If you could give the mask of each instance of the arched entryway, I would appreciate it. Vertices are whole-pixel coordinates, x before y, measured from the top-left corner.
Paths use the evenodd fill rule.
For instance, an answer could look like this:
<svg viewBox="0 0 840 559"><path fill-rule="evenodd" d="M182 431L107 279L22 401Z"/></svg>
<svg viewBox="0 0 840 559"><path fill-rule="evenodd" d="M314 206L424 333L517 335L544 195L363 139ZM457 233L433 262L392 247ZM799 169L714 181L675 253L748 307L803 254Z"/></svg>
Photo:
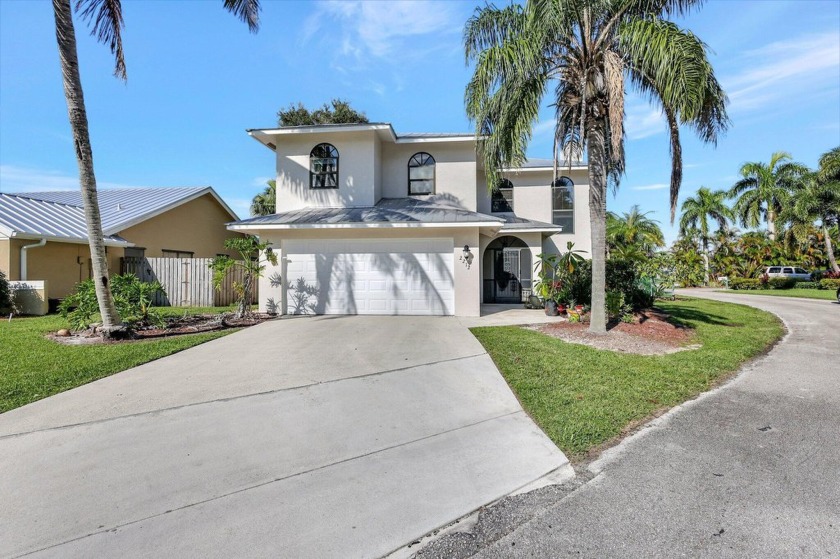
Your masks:
<svg viewBox="0 0 840 559"><path fill-rule="evenodd" d="M519 303L530 294L532 279L533 264L531 250L525 242L516 236L507 235L493 240L485 249L483 261L483 297L485 303Z"/></svg>

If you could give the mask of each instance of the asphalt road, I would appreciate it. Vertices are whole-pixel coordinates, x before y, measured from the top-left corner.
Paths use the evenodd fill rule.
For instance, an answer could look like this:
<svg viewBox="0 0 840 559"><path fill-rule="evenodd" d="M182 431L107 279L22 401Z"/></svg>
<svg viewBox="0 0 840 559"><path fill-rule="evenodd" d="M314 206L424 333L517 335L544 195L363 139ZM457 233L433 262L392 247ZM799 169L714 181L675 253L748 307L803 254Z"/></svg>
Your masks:
<svg viewBox="0 0 840 559"><path fill-rule="evenodd" d="M429 544L418 557L480 557L484 558L531 557L653 558L696 557L840 557L840 305L835 302L749 295L738 295L692 290L691 295L742 303L777 313L787 325L790 333L767 355L751 363L730 383L670 412L607 453L580 475L578 483L552 487L501 502L483 512L476 526L468 532L453 534Z"/></svg>

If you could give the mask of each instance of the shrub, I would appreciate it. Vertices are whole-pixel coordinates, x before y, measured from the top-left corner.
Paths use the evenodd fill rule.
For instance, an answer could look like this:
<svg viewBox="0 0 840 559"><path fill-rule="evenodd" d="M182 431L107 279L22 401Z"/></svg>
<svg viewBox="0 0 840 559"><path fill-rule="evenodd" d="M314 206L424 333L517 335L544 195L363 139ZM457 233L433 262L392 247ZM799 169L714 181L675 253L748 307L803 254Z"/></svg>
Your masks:
<svg viewBox="0 0 840 559"><path fill-rule="evenodd" d="M0 270L0 313L4 313L8 312L11 307L11 303L10 294L9 284L4 273Z"/></svg>
<svg viewBox="0 0 840 559"><path fill-rule="evenodd" d="M826 278L819 281L821 289L831 290L835 290L840 289L840 278Z"/></svg>
<svg viewBox="0 0 840 559"><path fill-rule="evenodd" d="M813 281L798 281L796 284L796 288L801 289L820 289L819 282Z"/></svg>
<svg viewBox="0 0 840 559"><path fill-rule="evenodd" d="M768 279L767 286L773 289L790 289L796 286L797 282L795 278L776 277Z"/></svg>
<svg viewBox="0 0 840 559"><path fill-rule="evenodd" d="M756 278L732 278L729 282L730 289L737 290L754 290L761 289L764 287L762 284L760 279Z"/></svg>
<svg viewBox="0 0 840 559"><path fill-rule="evenodd" d="M111 289L116 308L123 322L131 328L152 324L160 324L163 320L152 308L152 301L155 295L163 290L159 282L143 282L132 274L116 275L111 278ZM99 313L99 309L93 280L89 279L77 284L75 293L66 297L59 305L58 309L62 317L67 319L72 329L79 330L88 328L95 320Z"/></svg>

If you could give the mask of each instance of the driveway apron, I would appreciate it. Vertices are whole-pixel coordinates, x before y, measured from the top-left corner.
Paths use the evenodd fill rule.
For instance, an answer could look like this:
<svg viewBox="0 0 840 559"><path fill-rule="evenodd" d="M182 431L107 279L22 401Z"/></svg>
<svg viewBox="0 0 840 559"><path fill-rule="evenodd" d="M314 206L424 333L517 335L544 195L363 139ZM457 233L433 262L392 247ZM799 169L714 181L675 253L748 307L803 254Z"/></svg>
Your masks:
<svg viewBox="0 0 840 559"><path fill-rule="evenodd" d="M567 459L525 414L483 348L457 319L418 317L321 317L277 320L254 327L0 415L0 556L73 557L379 557L551 473L554 478L573 475Z"/></svg>

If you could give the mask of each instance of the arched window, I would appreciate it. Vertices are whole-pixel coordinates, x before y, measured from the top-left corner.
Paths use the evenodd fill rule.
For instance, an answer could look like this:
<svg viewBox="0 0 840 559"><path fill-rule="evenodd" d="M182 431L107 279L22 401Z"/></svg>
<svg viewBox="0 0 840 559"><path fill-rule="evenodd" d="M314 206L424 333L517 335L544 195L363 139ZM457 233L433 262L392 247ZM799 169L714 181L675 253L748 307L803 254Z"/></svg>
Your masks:
<svg viewBox="0 0 840 559"><path fill-rule="evenodd" d="M509 179L501 178L492 193L491 204L491 211L494 213L509 212L514 212L513 193L513 184Z"/></svg>
<svg viewBox="0 0 840 559"><path fill-rule="evenodd" d="M408 164L408 177L409 195L426 195L435 193L435 160L429 153L421 152L412 156Z"/></svg>
<svg viewBox="0 0 840 559"><path fill-rule="evenodd" d="M338 179L339 161L339 155L337 150L333 145L326 143L322 143L315 146L310 153L310 188L315 189L334 189L339 187Z"/></svg>
<svg viewBox="0 0 840 559"><path fill-rule="evenodd" d="M574 233L574 183L568 176L562 176L552 182L552 223L562 227L562 233Z"/></svg>

